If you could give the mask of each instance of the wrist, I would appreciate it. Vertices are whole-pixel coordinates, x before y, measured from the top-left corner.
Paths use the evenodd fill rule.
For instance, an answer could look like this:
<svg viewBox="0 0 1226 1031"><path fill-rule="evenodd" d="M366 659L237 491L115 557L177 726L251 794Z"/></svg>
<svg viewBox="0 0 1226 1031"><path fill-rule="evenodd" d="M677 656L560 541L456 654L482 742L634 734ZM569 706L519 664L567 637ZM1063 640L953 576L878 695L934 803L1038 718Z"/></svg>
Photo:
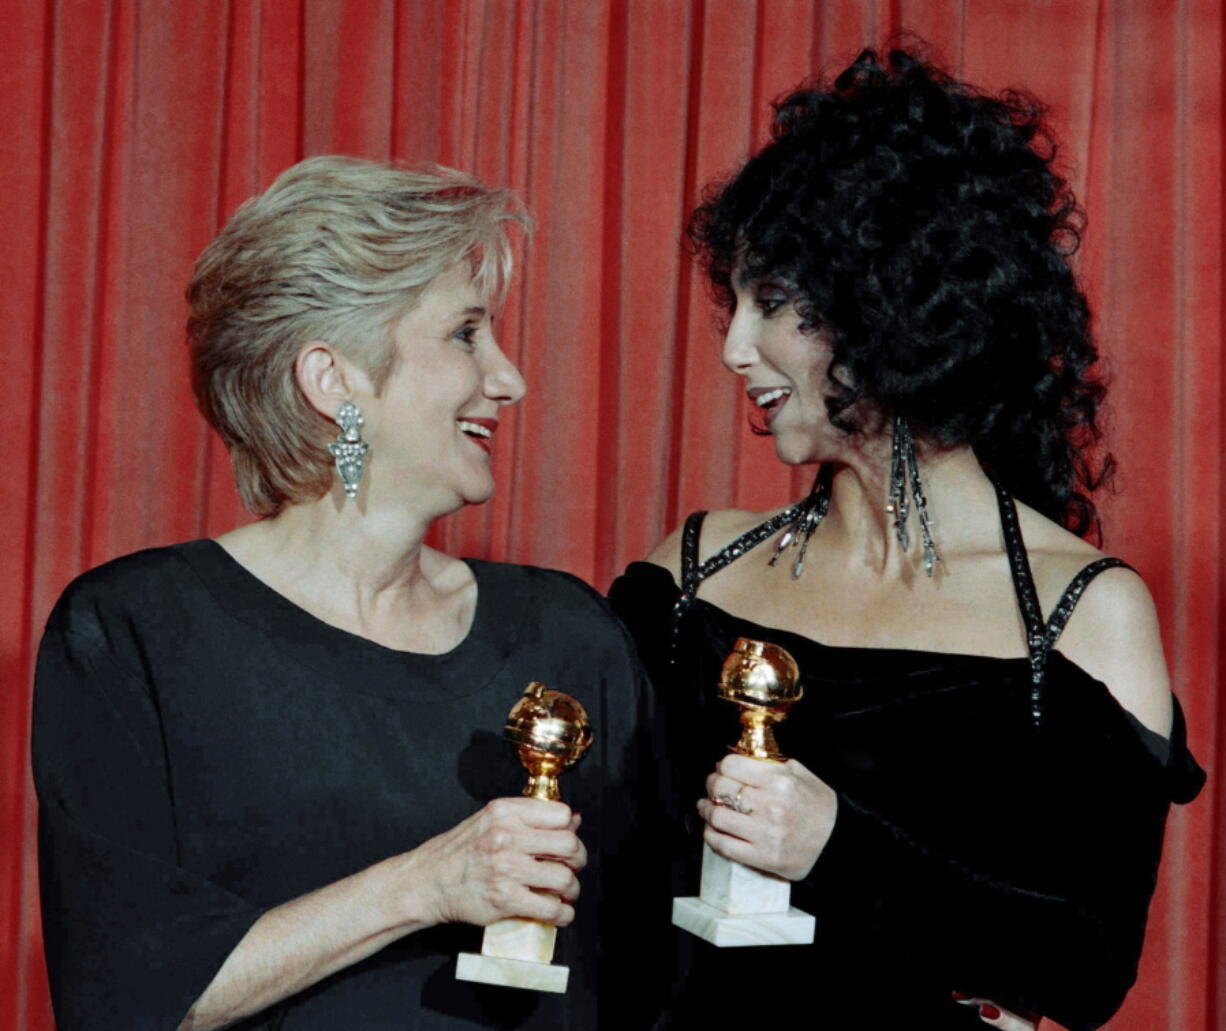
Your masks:
<svg viewBox="0 0 1226 1031"><path fill-rule="evenodd" d="M388 858L371 870L378 871L382 885L378 895L383 900L384 916L390 927L408 933L446 922L440 911L437 896L414 850Z"/></svg>

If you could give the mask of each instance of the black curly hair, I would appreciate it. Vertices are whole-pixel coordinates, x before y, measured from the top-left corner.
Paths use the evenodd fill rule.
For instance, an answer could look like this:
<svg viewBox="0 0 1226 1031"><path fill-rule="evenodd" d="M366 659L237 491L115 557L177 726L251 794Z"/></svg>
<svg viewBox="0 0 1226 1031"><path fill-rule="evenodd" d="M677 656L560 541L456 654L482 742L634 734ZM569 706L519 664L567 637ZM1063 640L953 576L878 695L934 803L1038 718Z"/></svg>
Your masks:
<svg viewBox="0 0 1226 1031"><path fill-rule="evenodd" d="M732 275L780 279L792 288L805 330L828 332L832 349L827 406L835 426L855 433L859 401L867 401L884 416L906 415L917 436L944 446L968 444L1010 493L1082 537L1098 522L1092 495L1114 468L1109 454L1095 462L1088 452L1101 435L1097 415L1105 390L1096 373L1088 304L1068 265L1085 221L1066 183L1053 168L1056 146L1044 122L1045 108L1031 95L1012 89L994 97L958 81L910 50L894 49L883 64L874 50L866 50L830 84L817 80L775 102L772 140L731 179L710 185L687 230L722 307L733 309Z"/></svg>

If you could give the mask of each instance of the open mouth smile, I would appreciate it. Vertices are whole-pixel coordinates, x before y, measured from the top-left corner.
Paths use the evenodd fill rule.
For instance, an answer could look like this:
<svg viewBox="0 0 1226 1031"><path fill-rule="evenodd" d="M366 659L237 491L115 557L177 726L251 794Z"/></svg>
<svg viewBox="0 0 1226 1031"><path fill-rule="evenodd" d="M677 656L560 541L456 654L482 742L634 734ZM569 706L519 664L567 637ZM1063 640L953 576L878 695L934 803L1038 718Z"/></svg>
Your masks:
<svg viewBox="0 0 1226 1031"><path fill-rule="evenodd" d="M462 418L457 420L457 424L463 433L478 446L488 453L491 452L491 439L498 425L497 419Z"/></svg>
<svg viewBox="0 0 1226 1031"><path fill-rule="evenodd" d="M748 391L749 398L760 410L764 412L767 425L771 423L792 393L791 389L786 387L775 387L773 388L754 388Z"/></svg>

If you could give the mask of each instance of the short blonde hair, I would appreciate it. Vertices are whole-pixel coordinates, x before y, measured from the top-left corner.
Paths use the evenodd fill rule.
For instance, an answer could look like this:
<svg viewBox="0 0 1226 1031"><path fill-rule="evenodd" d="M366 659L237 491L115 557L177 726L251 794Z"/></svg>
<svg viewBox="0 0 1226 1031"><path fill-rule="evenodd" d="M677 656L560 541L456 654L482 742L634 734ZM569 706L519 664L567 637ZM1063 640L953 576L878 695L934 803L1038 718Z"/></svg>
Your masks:
<svg viewBox="0 0 1226 1031"><path fill-rule="evenodd" d="M326 444L336 428L307 402L295 380L294 367L300 346L313 339L329 342L368 371L378 392L395 366L391 325L415 305L430 282L461 260L471 261L476 287L496 305L504 295L513 262L506 223L529 224L513 192L486 187L470 175L441 166L401 167L337 155L306 159L285 171L263 192L246 201L199 257L188 292L192 384L199 410L227 444L243 504L258 516L275 515L284 505L318 498L330 488L334 472Z"/></svg>

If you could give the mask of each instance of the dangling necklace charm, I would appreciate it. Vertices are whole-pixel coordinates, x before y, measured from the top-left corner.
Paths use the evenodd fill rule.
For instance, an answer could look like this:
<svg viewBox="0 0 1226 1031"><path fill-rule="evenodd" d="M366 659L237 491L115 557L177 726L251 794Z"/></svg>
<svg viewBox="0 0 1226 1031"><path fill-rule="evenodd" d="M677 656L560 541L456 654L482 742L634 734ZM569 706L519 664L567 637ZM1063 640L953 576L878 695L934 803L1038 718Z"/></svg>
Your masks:
<svg viewBox="0 0 1226 1031"><path fill-rule="evenodd" d="M910 538L907 524L910 511L910 500L914 500L919 522L923 548L922 563L926 575L931 578L940 559L934 544L926 500L920 478L912 434L907 419L901 415L895 417L893 436L889 500L885 510L894 516L894 532L902 548L908 551ZM908 498L908 478L910 494Z"/></svg>
<svg viewBox="0 0 1226 1031"><path fill-rule="evenodd" d="M783 553L791 547L799 548L793 563L791 573L793 579L798 579L804 572L806 551L810 539L829 509L833 476L833 467L824 463L819 469L813 488L807 498L796 506L794 518L778 542L767 565L775 566Z"/></svg>
<svg viewBox="0 0 1226 1031"><path fill-rule="evenodd" d="M360 429L364 422L360 408L352 401L345 401L338 410L335 421L342 430L337 439L327 445L335 460L336 469L348 499L355 499L360 481L364 471L366 457L369 451L369 444L361 438Z"/></svg>

